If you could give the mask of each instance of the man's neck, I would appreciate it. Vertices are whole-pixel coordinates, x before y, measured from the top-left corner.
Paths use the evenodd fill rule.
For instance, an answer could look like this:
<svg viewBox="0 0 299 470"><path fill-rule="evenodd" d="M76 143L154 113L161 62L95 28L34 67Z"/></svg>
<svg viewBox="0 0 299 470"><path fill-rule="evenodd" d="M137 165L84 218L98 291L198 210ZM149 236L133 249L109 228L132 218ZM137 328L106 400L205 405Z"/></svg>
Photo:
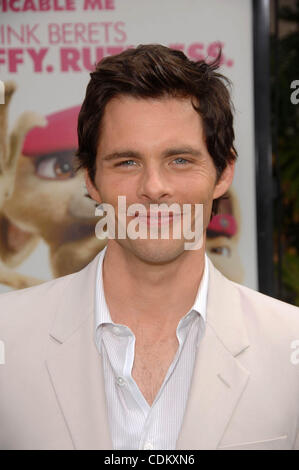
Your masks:
<svg viewBox="0 0 299 470"><path fill-rule="evenodd" d="M195 300L199 285L203 275L205 259L204 252L205 243L200 250L188 251L179 256L171 262L161 265L155 265L144 262L126 250L115 242L108 245L103 264L103 282L106 300L109 308L112 320L117 323L129 326L135 333L142 328L146 328L149 333L154 331L162 336L171 332L175 332L178 322L191 308Z"/></svg>

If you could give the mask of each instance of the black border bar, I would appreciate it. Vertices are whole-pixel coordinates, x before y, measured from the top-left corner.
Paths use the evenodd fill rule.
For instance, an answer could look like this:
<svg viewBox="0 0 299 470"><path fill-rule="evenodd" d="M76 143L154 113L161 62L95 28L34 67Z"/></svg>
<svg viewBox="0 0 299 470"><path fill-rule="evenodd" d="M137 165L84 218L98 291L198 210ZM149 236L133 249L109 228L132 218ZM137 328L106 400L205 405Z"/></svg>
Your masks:
<svg viewBox="0 0 299 470"><path fill-rule="evenodd" d="M254 62L254 107L255 129L255 167L256 189L257 243L258 255L258 281L259 291L270 296L274 296L273 243L273 207L272 152L271 148L270 105L270 0L252 0L253 8L253 40L254 54L253 58Z"/></svg>

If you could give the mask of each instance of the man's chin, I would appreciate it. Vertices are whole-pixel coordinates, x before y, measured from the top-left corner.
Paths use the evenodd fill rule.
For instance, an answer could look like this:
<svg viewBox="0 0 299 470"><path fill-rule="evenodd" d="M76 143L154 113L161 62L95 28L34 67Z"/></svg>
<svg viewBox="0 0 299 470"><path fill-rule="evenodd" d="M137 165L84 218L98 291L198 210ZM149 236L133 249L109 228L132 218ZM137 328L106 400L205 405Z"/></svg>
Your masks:
<svg viewBox="0 0 299 470"><path fill-rule="evenodd" d="M119 240L118 242L124 249L128 250L132 253L139 259L146 263L151 264L165 264L169 263L173 261L183 254L185 250L184 246L185 240L176 239L168 240L159 239L155 240L149 240L137 239L135 240L127 239L125 240Z"/></svg>

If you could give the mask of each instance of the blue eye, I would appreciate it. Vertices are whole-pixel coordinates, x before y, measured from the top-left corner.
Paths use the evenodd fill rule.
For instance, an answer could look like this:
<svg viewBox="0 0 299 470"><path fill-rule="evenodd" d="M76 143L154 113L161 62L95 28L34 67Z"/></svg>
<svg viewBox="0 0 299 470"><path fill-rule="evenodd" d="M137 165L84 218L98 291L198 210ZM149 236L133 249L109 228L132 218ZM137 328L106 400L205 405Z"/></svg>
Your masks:
<svg viewBox="0 0 299 470"><path fill-rule="evenodd" d="M176 159L173 161L178 162L179 160L179 164L184 164L189 163L188 160L187 160L183 158L180 157Z"/></svg>
<svg viewBox="0 0 299 470"><path fill-rule="evenodd" d="M132 160L126 160L128 161L123 161L118 163L118 164L115 165L117 166L134 166L130 164L127 163L136 163Z"/></svg>

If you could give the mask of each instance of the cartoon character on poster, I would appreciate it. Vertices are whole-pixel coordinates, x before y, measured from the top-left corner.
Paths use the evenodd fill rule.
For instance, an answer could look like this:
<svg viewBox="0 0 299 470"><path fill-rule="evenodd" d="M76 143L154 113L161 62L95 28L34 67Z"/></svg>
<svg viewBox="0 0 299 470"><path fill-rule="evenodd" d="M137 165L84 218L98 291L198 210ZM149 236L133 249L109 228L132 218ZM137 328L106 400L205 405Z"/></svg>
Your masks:
<svg viewBox="0 0 299 470"><path fill-rule="evenodd" d="M244 279L244 272L238 249L238 245L240 236L241 218L239 205L237 196L234 190L230 188L226 195L219 202L217 214L212 217L207 230L207 235L206 252L216 268L220 270L226 277L235 282L242 283Z"/></svg>

